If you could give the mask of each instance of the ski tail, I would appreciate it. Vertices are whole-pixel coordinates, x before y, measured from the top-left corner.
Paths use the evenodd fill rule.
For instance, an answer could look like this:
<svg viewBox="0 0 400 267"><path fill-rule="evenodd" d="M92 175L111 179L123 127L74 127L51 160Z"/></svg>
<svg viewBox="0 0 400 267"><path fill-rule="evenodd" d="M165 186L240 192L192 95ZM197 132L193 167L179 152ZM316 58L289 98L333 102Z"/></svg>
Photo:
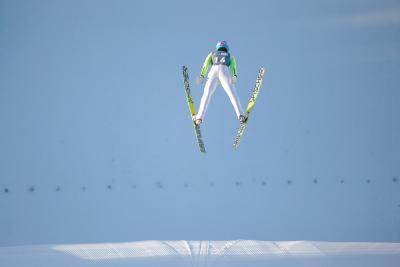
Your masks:
<svg viewBox="0 0 400 267"><path fill-rule="evenodd" d="M249 101L246 109L246 113L249 114L250 114L251 110L254 108L257 97L262 84L263 78L265 73L265 69L264 68L260 68L258 74L258 75L253 92L251 97Z"/></svg>
<svg viewBox="0 0 400 267"><path fill-rule="evenodd" d="M190 91L189 81L188 70L186 66L183 66L182 69L183 71L184 85L186 96L187 102L189 109L190 112L192 116L196 115L194 102Z"/></svg>

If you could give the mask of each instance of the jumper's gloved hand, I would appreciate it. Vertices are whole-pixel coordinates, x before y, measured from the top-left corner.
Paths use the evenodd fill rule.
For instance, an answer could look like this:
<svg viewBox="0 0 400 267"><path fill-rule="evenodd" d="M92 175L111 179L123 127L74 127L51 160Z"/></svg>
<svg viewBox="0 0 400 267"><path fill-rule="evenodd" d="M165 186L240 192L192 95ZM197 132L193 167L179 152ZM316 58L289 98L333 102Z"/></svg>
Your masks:
<svg viewBox="0 0 400 267"><path fill-rule="evenodd" d="M233 76L232 77L232 83L235 84L237 83L237 76L235 75Z"/></svg>
<svg viewBox="0 0 400 267"><path fill-rule="evenodd" d="M201 75L197 77L196 82L198 85L202 84L204 81L204 76Z"/></svg>

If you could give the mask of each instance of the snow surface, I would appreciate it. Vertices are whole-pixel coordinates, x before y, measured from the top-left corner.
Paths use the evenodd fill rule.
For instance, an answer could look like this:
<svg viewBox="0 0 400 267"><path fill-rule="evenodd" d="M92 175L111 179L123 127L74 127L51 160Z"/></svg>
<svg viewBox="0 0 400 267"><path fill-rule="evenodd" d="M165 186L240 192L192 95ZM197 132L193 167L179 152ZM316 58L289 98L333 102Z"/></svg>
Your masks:
<svg viewBox="0 0 400 267"><path fill-rule="evenodd" d="M31 246L9 247L0 248L0 262L5 266L93 266L156 266L214 266L324 266L398 266L400 259L400 243L336 242L292 241L277 242L248 240L216 241L185 241L149 241L121 243L77 244L46 246Z"/></svg>

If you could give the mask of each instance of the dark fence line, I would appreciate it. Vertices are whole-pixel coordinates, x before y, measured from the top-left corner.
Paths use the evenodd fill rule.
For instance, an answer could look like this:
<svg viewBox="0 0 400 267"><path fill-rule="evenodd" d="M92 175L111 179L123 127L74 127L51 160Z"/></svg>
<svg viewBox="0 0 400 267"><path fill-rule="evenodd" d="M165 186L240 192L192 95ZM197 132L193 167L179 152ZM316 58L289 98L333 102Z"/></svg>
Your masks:
<svg viewBox="0 0 400 267"><path fill-rule="evenodd" d="M204 184L198 185L185 181L178 184L174 184L172 185L162 181L163 180L158 180L140 187L137 183L114 186L111 182L100 187L105 190L110 191L115 189L128 188L134 190L142 188L150 189L151 188L159 189L176 188L178 187L186 189L198 187L204 188ZM237 179L228 183L219 183L212 181L205 186L211 188L221 186L241 187L250 186L268 187L272 184L266 179L247 181ZM303 185L306 183L316 186L320 184L323 184L324 180L318 179L304 180L298 180L286 179L280 180L279 185L294 186L299 183ZM364 179L361 183L372 185L376 185L383 181L388 181L387 179L378 179L374 180L370 179ZM33 193L39 191L39 186L31 185L22 190L28 193ZM68 186L69 190L87 192L90 186L84 185L72 187L76 189L75 190ZM3 186L1 192L3 194L9 194L16 190L10 186ZM64 192L62 185L54 185L54 192ZM346 181L343 179L339 179L334 182L340 185L346 185ZM397 177L393 177L390 181L395 184L399 181ZM277 185L275 179L273 185ZM47 186L47 191L49 190Z"/></svg>

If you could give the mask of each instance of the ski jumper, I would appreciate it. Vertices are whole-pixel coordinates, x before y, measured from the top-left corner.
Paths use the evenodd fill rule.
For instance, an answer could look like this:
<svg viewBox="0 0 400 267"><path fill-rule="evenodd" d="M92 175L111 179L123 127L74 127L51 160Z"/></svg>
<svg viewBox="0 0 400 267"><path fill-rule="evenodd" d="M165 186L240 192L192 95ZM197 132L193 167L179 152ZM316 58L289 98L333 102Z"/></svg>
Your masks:
<svg viewBox="0 0 400 267"><path fill-rule="evenodd" d="M216 88L220 82L224 90L228 96L234 108L237 117L244 114L243 109L241 105L237 94L234 85L232 76L237 76L236 60L229 52L221 51L216 51L208 54L204 62L201 73L201 75L203 78L209 69L209 71L205 85L204 91L196 118L203 120L211 98Z"/></svg>

